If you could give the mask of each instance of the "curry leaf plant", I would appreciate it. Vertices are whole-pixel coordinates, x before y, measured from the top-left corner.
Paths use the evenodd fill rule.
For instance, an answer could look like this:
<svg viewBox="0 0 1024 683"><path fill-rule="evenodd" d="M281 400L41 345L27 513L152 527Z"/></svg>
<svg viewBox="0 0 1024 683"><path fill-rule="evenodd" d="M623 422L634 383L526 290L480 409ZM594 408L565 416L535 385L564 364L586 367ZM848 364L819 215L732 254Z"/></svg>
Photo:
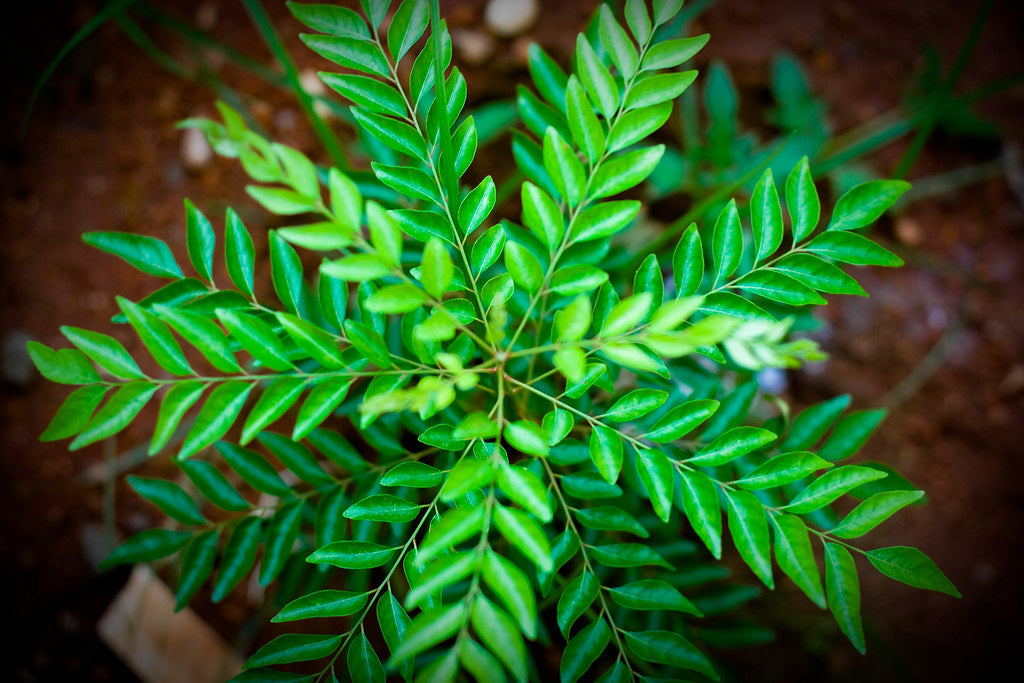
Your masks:
<svg viewBox="0 0 1024 683"><path fill-rule="evenodd" d="M764 639L764 627L728 617L757 588L723 580L722 554L733 547L755 581L770 589L787 579L834 619L856 649L865 651L858 572L871 567L909 585L956 595L956 589L922 552L912 547L876 547L861 537L923 494L881 465L847 463L881 421L880 411L851 411L847 396L765 420L765 406L785 403L760 391L755 374L765 368L791 368L824 357L813 342L789 335L793 319L830 295L866 293L843 266L897 266L901 259L860 233L908 189L899 181L866 182L839 198L827 223L805 158L780 183L766 170L747 208L730 201L711 225L690 225L669 252L648 254L634 273L605 267L625 232L646 216L635 191L662 158L663 146L649 143L697 72L681 69L708 37L662 39L659 30L679 9L680 2L627 0L622 17L602 5L595 40L580 36L568 71L535 45L529 53L532 84L519 89L522 129L513 135L512 156L522 175L521 208L500 214L493 178L467 182L478 142L463 75L451 63L451 40L434 2L362 0L362 12L329 5L290 3L306 45L335 65L322 80L347 100L367 146L380 152L360 181L249 130L233 110L221 105L222 121L195 121L222 155L236 157L251 178L250 197L286 224L268 233L272 297L256 285L254 240L234 209L228 209L221 230L186 200L187 267L157 238L114 232L88 233L84 241L167 283L140 302L119 298L120 315L151 358L135 358L112 335L63 326L70 349L28 345L39 372L52 381L76 386L41 437L80 448L115 435L155 403L151 454L169 453L182 473L177 482L130 476L129 484L173 522L132 536L111 554L110 565L175 556L179 608L209 583L214 602L225 599L247 575L277 587L274 620L288 630L252 653L237 681L311 679L365 681L550 680L553 651L561 680L642 681L681 676L717 679L721 669L708 652Z"/></svg>

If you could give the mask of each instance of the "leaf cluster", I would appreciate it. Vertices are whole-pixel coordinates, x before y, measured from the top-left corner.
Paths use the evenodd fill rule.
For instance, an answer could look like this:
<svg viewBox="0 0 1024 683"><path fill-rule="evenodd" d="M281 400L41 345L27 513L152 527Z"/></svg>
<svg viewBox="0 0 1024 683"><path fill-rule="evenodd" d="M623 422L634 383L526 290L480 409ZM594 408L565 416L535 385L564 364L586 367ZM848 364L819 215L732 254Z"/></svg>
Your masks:
<svg viewBox="0 0 1024 683"><path fill-rule="evenodd" d="M679 70L708 40L662 36L681 2L627 0L622 18L601 6L596 41L580 35L569 71L535 45L528 56L533 87L522 86L517 103L523 128L513 134L512 155L521 173L521 213L498 218L498 189L491 177L464 185L479 142L462 75L451 63L451 41L435 3L363 1L361 14L341 6L289 4L294 15L312 30L302 41L335 66L322 79L348 101L366 146L380 151L369 178L318 166L302 152L261 137L223 104L221 121L196 122L222 155L237 158L252 180L249 196L287 224L268 234L274 302L256 296L254 240L231 208L221 234L197 207L185 201L187 252L194 275L186 275L167 244L150 236L90 232L85 241L168 283L138 303L120 297L118 321L135 333L159 370L148 373L113 335L64 326L70 348L28 347L40 372L54 382L76 385L41 438L72 438L72 449L114 436L160 396L150 453L173 451L181 481L129 478L130 485L177 524L134 535L112 554L109 563L149 561L177 554L179 608L210 581L215 602L224 598L253 570L261 584L278 583L276 623L336 618L337 629L283 634L256 651L237 680L285 680L292 664L319 661L319 676L380 681L392 673L417 681L543 679L533 646L563 642L559 676L567 683L598 674L601 681L650 680L679 674L720 677L707 648L757 642L765 629L724 615L758 593L753 587L722 582L723 540L729 540L757 580L771 590L780 572L835 619L857 650L865 650L855 555L897 581L956 595L956 590L923 553L905 546L864 550L854 542L922 494L882 466L847 463L881 421L881 411L848 412L846 396L765 421L755 372L770 367L795 367L823 356L811 341L790 336L794 319L834 294L866 294L843 266L899 266L899 258L857 231L875 221L908 187L900 181L865 182L840 197L826 225L806 157L793 167L780 191L769 169L755 185L746 223L733 200L709 226L690 225L667 253L648 253L634 273L615 264L620 237L645 216L635 191L659 163L665 147L648 142L697 73ZM217 250L222 250L228 282L215 282ZM841 516L832 506L851 497L861 502ZM299 250L322 259L312 274Z"/></svg>

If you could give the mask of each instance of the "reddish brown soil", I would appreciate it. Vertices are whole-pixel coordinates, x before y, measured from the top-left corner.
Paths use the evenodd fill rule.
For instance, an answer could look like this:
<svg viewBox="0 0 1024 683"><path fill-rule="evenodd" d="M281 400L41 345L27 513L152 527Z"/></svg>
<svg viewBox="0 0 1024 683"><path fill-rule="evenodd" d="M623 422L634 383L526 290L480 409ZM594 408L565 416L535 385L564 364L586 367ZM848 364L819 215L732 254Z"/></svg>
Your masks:
<svg viewBox="0 0 1024 683"><path fill-rule="evenodd" d="M1021 635L1024 501L1020 443L1024 443L1024 336L1021 201L1002 174L984 182L913 203L900 213L899 231L886 219L879 230L909 262L905 269L860 274L871 299L837 299L825 311L830 362L791 378L791 398L801 406L846 391L860 408L892 402L892 414L862 456L894 465L929 494L929 505L907 511L868 540L880 546L908 543L928 552L964 593L960 601L896 584L861 566L870 654L861 658L838 637L829 619L785 587L759 607L763 620L779 629L779 640L731 659L740 678L748 680L989 680L1013 665ZM155 282L82 245L78 235L89 230L121 230L158 235L184 254L182 197L188 196L215 217L228 204L251 208L241 189L245 180L232 161L217 160L196 173L182 169L175 121L198 114L213 115L213 92L162 72L110 24L77 48L52 76L22 137L14 134L32 81L66 38L96 12L101 2L47 3L45 10L8 10L0 34L5 52L0 260L4 312L0 325L4 343L25 337L60 346L59 324L108 330L116 293L138 300ZM117 516L104 516L103 445L68 454L65 443L39 444L37 438L67 391L36 378L23 382L5 374L0 403L2 425L0 529L2 603L11 629L0 649L0 676L8 680L132 680L131 674L95 637L95 621L125 580L125 572L96 573L85 553L108 523L123 535L159 519L121 484L116 487ZM967 32L977 2L795 1L720 0L698 23L713 39L697 63L724 58L750 106L765 101L770 56L787 48L808 65L815 88L828 101L837 130L844 130L894 107L921 62L921 47L930 40L949 65ZM946 136L934 137L910 179L989 160L1024 140L1024 90L1019 86L986 102L983 110L1001 125L1005 138L983 144ZM962 80L965 89L1024 70L1021 11L1009 0L998 0ZM221 75L255 104L271 134L312 153L316 145L297 108L269 87L225 65ZM558 3L531 34L562 60L594 3ZM501 43L492 76L470 69L471 93L488 97L506 95L525 73L519 60L525 42ZM262 59L267 57L242 10L224 0L214 31L219 38ZM231 639L248 638L244 605L200 609ZM480 21L477 2L441 3L455 27ZM142 429L132 429L104 448L120 453L144 440ZM892 171L905 145L897 144L873 157L879 169ZM191 22L199 2L160 2ZM299 29L275 3L269 3L285 37ZM260 213L249 208L242 214L255 234L265 225ZM932 372L911 374L937 343ZM289 43L303 64L319 66L293 39ZM895 391L908 376L921 379L914 392ZM188 57L181 46L158 35L173 53Z"/></svg>

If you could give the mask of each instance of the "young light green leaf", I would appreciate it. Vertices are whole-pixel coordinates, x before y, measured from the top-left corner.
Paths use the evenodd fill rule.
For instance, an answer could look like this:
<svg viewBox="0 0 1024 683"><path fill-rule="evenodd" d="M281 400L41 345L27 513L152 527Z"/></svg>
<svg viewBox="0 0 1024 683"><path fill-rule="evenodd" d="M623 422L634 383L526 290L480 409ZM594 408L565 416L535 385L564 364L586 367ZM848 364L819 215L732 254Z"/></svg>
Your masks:
<svg viewBox="0 0 1024 683"><path fill-rule="evenodd" d="M613 236L624 228L633 220L640 210L640 202L633 200L619 200L600 203L589 207L583 211L571 225L570 232L574 241L579 242L600 239Z"/></svg>
<svg viewBox="0 0 1024 683"><path fill-rule="evenodd" d="M618 157L606 160L596 169L588 194L591 200L614 195L634 187L647 178L654 170L662 158L665 149L664 145L656 145L625 153Z"/></svg>
<svg viewBox="0 0 1024 683"><path fill-rule="evenodd" d="M731 200L719 215L714 228L712 248L715 267L715 286L724 282L726 278L734 272L739 264L742 252L742 235L739 216L735 201Z"/></svg>
<svg viewBox="0 0 1024 683"><path fill-rule="evenodd" d="M611 120L616 112L619 102L619 93L616 83L587 39L582 33L577 36L576 57L576 69L585 88L592 101L596 102L600 111L606 120Z"/></svg>
<svg viewBox="0 0 1024 683"><path fill-rule="evenodd" d="M604 152L605 146L605 132L595 113L584 89L574 74L568 80L565 93L565 101L569 124L573 139L589 160L594 164Z"/></svg>
<svg viewBox="0 0 1024 683"><path fill-rule="evenodd" d="M483 595L478 595L474 601L471 616L471 623L476 634L484 644L508 669L517 681L526 681L528 674L526 649L515 623L498 607Z"/></svg>
<svg viewBox="0 0 1024 683"><path fill-rule="evenodd" d="M559 247L565 229L564 222L559 207L549 195L532 183L524 182L522 188L523 221L525 226L544 243L550 253Z"/></svg>
<svg viewBox="0 0 1024 683"><path fill-rule="evenodd" d="M617 431L602 425L594 425L589 442L590 457L598 471L609 484L614 484L618 478L623 462L623 441L621 436Z"/></svg>
<svg viewBox="0 0 1024 683"><path fill-rule="evenodd" d="M675 479L673 466L669 458L659 451L646 449L638 449L637 462L637 470L641 481L647 493L656 514L663 522L667 523L671 514L671 509L675 488Z"/></svg>
<svg viewBox="0 0 1024 683"><path fill-rule="evenodd" d="M684 63L690 59L705 46L710 38L708 33L693 37L661 41L652 45L645 55L642 66L643 70L650 70L674 68Z"/></svg>
<svg viewBox="0 0 1024 683"><path fill-rule="evenodd" d="M511 241L506 244L504 257L507 270L513 281L517 286L532 294L537 292L541 287L544 277L544 272L538 259L524 247L517 243Z"/></svg>
<svg viewBox="0 0 1024 683"><path fill-rule="evenodd" d="M496 504L493 510L493 518L496 528L507 541L521 552L542 571L548 571L552 570L551 548L546 536L540 526L530 517L521 511Z"/></svg>
<svg viewBox="0 0 1024 683"><path fill-rule="evenodd" d="M774 253L781 245L783 234L783 227L781 207L770 168L767 168L754 189L751 200L750 211L756 251L755 258L755 263L759 263Z"/></svg>

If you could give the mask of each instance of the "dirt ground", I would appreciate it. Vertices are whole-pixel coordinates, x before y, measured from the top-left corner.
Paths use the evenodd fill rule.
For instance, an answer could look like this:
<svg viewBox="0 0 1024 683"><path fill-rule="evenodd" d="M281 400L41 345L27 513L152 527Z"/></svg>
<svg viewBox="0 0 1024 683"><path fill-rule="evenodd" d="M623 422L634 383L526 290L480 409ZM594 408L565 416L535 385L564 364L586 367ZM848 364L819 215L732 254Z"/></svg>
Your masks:
<svg viewBox="0 0 1024 683"><path fill-rule="evenodd" d="M760 617L779 632L776 642L725 658L741 680L846 681L990 681L1015 662L1021 636L1024 506L1024 365L1023 170L1024 88L1020 84L983 102L982 110L1003 132L988 142L940 134L931 140L909 180L1002 158L1004 169L977 183L914 202L880 225L878 234L909 262L903 269L859 273L870 299L836 298L823 312L828 363L789 376L789 396L798 406L850 392L855 407L890 406L891 414L861 457L891 464L928 493L929 505L908 510L869 539L878 546L908 544L927 551L964 594L961 600L910 589L861 567L869 654L862 658L838 638L829 618L785 587L758 607ZM132 673L95 637L95 622L128 577L124 569L99 574L93 567L115 531L123 536L159 519L123 486L104 489L104 458L141 444L146 434L135 427L107 443L69 454L65 444L36 441L67 391L30 374L20 351L28 338L62 346L59 324L110 331L116 293L137 300L154 288L154 281L81 244L79 234L96 229L156 234L184 254L183 196L215 216L233 203L255 234L267 225L242 192L244 177L231 161L217 159L193 171L183 167L177 120L213 113L214 92L169 74L148 59L113 25L105 26L71 53L49 80L22 136L16 132L32 82L66 39L97 12L102 2L70 1L8 10L0 35L5 60L0 183L3 384L0 390L0 552L0 595L10 628L0 647L0 679L20 681L79 680L132 681ZM801 58L838 131L847 129L892 109L923 64L922 47L931 41L948 66L954 59L980 3L949 0L916 3L891 0L719 0L696 23L713 38L696 63L725 59L747 104L742 113L752 123L766 97L771 56L784 48ZM964 90L1024 71L1023 13L1014 0L997 0L961 81ZM220 74L254 102L265 126L283 141L311 152L316 148L297 108L272 88L223 64ZM228 0L156 3L262 60L268 59L243 10ZM501 42L487 69L467 67L472 97L507 97L525 73L521 60L526 40ZM528 34L564 62L575 35L594 6L592 2L554 3ZM233 642L251 642L260 630L236 601L198 609ZM300 29L277 2L266 2L301 65L323 66L291 38ZM441 4L453 27L478 26L483 3L454 0ZM871 157L883 173L892 171L906 146L903 140ZM158 33L162 45L186 58L181 45Z"/></svg>

